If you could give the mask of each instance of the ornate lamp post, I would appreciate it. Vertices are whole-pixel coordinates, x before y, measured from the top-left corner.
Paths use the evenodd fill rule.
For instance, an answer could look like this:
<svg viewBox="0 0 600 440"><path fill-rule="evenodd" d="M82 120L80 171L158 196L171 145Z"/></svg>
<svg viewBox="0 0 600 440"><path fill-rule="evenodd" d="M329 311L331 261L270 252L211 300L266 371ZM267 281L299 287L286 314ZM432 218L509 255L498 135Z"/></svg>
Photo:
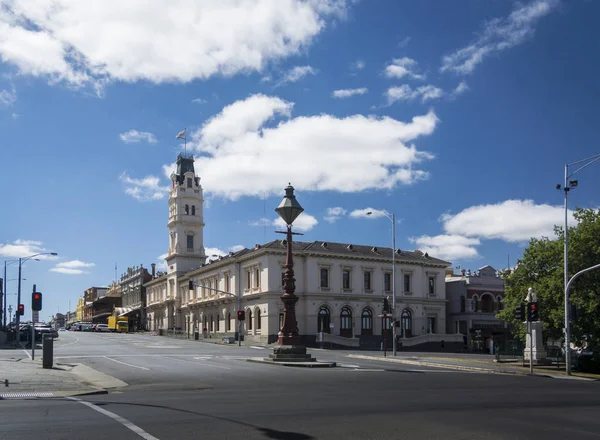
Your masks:
<svg viewBox="0 0 600 440"><path fill-rule="evenodd" d="M304 210L297 200L294 194L294 188L290 185L285 189L286 193L283 200L275 210L283 220L287 226L287 231L278 233L285 233L286 237L287 251L284 278L284 294L280 297L284 305L283 323L278 335L278 344L281 346L290 346L299 345L300 339L296 316L295 312L295 308L298 298L295 294L295 282L293 266L292 245L292 235L296 235L292 232L292 225L295 220Z"/></svg>

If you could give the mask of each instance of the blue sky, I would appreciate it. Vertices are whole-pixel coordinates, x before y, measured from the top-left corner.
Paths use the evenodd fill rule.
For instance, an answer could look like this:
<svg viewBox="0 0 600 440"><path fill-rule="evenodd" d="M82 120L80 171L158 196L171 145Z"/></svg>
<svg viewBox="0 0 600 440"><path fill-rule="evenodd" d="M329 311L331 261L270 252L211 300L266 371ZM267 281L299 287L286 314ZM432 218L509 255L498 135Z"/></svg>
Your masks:
<svg viewBox="0 0 600 440"><path fill-rule="evenodd" d="M420 249L472 270L489 263L498 269L516 261L531 236L552 235L552 225L562 222L562 195L554 186L562 181L564 164L600 153L596 135L599 53L595 23L600 10L598 2L541 0L525 2L466 0L459 2L378 0L348 1L343 0L224 2L206 6L199 2L170 1L152 11L142 4L121 8L114 2L38 2L34 7L25 0L0 0L0 128L2 148L0 254L2 261L42 251L56 251L60 256L24 265L23 300L28 310L32 283L45 293L43 318L72 306L87 287L108 284L129 265L159 263L168 246L166 188L171 167L182 147L174 135L187 127L189 149L194 152L206 197L204 242L208 253L226 252L234 246L250 246L277 238L274 211L289 180L307 214L297 221L297 229L305 231L304 239L390 246L392 224L383 216L364 217L365 209L397 214L397 246L403 249ZM598 163L578 175L580 186L570 194L570 207L600 207ZM7 279L17 278L16 265L10 265ZM16 292L16 281L8 281L8 294ZM16 295L8 295L14 308Z"/></svg>

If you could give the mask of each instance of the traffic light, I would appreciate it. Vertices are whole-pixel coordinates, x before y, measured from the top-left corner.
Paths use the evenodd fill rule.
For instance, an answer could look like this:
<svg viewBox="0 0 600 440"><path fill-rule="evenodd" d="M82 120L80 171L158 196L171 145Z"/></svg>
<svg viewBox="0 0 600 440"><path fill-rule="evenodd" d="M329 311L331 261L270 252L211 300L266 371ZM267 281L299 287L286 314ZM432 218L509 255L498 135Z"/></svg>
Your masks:
<svg viewBox="0 0 600 440"><path fill-rule="evenodd" d="M384 298L383 301L383 313L388 313L390 311L390 307L389 302L387 298Z"/></svg>
<svg viewBox="0 0 600 440"><path fill-rule="evenodd" d="M23 304L19 304L18 306L17 313L18 315L23 316L25 312L25 309Z"/></svg>
<svg viewBox="0 0 600 440"><path fill-rule="evenodd" d="M514 318L520 322L526 321L525 320L525 309L524 304L518 304L520 305L515 306L514 313Z"/></svg>
<svg viewBox="0 0 600 440"><path fill-rule="evenodd" d="M40 292L33 292L32 295L32 310L35 311L41 311L42 309L42 293Z"/></svg>
<svg viewBox="0 0 600 440"><path fill-rule="evenodd" d="M529 303L528 304L528 321L533 322L539 321L539 306L538 302L531 302Z"/></svg>
<svg viewBox="0 0 600 440"><path fill-rule="evenodd" d="M239 321L245 321L245 311L239 311L237 312L238 320Z"/></svg>
<svg viewBox="0 0 600 440"><path fill-rule="evenodd" d="M577 321L578 317L578 312L577 305L575 304L570 304L570 310L569 317L571 322Z"/></svg>

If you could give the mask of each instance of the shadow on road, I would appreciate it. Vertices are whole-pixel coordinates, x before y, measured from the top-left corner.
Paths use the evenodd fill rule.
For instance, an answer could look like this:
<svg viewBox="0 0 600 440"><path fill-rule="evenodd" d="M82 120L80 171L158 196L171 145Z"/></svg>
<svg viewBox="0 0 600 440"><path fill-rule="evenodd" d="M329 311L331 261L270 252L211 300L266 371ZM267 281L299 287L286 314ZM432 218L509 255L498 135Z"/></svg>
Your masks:
<svg viewBox="0 0 600 440"><path fill-rule="evenodd" d="M104 402L90 402L97 406L116 405L122 405L146 407L150 408L165 409L185 413L192 414L200 416L228 422L252 428L263 434L266 438L280 440L311 440L315 437L305 434L296 432L280 431L243 422L224 417L183 409L174 408L164 405L159 405L138 403L106 401Z"/></svg>

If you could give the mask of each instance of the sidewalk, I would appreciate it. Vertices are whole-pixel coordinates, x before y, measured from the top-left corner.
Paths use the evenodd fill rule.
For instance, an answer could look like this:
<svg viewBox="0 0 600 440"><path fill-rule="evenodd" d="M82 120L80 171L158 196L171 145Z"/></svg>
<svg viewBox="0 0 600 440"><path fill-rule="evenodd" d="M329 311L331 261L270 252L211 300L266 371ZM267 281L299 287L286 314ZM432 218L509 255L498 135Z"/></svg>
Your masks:
<svg viewBox="0 0 600 440"><path fill-rule="evenodd" d="M20 348L11 352L5 351L0 357L0 399L36 397L61 397L78 395L107 393L107 389L123 387L126 383L81 364L54 363L53 369L46 369L42 368L41 356L32 361Z"/></svg>
<svg viewBox="0 0 600 440"><path fill-rule="evenodd" d="M477 371L490 373L503 374L529 375L529 366L524 367L519 364L511 364L497 363L493 356L486 357L475 355L471 357L465 355L455 356L451 353L446 354L438 353L431 355L412 356L407 354L403 354L396 357L389 355L385 358L382 353L371 353L370 355L354 354L347 355L351 358L384 361L394 363L442 368L469 371ZM556 367L534 367L534 374L557 379L578 380L591 381L600 380L600 377L595 378L572 376L567 376L556 369Z"/></svg>

